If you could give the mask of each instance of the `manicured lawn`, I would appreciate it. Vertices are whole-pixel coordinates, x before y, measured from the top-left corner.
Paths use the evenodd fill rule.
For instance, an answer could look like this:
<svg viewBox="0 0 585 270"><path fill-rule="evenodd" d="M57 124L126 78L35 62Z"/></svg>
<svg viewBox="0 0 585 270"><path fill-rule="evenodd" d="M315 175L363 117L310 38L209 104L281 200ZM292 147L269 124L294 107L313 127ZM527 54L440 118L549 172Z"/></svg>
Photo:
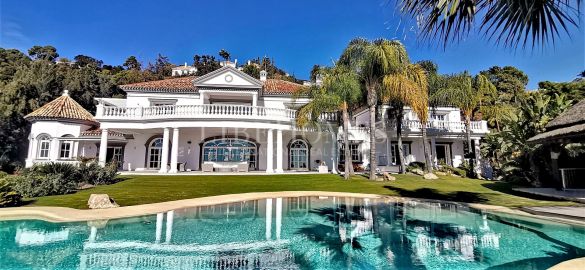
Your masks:
<svg viewBox="0 0 585 270"><path fill-rule="evenodd" d="M567 205L572 203L553 201L546 201L513 195L509 184L444 176L438 180L425 180L418 176L408 175L399 175L397 181L391 182L376 182L367 180L363 177L357 176L347 182L337 175L312 174L314 175L238 175L204 176L187 175L165 176L120 176L126 180L116 184L105 186L100 186L73 194L56 196L50 196L37 198L29 205L36 206L57 206L77 208L82 209L87 208L86 203L91 193L106 193L113 197L122 206L152 203L225 194L278 191L327 191L365 193L455 201L491 204L511 207L553 205Z"/></svg>

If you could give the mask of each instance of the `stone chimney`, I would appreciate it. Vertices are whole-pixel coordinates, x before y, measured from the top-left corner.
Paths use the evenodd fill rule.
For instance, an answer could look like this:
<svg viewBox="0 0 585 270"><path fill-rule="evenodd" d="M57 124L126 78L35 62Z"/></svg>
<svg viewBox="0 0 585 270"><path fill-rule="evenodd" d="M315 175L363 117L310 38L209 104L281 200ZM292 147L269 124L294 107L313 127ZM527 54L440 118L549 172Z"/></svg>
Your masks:
<svg viewBox="0 0 585 270"><path fill-rule="evenodd" d="M260 73L260 81L264 81L263 82L267 80L267 72L265 70L261 70Z"/></svg>
<svg viewBox="0 0 585 270"><path fill-rule="evenodd" d="M322 86L323 83L323 79L321 74L317 74L315 78L315 84L318 86Z"/></svg>

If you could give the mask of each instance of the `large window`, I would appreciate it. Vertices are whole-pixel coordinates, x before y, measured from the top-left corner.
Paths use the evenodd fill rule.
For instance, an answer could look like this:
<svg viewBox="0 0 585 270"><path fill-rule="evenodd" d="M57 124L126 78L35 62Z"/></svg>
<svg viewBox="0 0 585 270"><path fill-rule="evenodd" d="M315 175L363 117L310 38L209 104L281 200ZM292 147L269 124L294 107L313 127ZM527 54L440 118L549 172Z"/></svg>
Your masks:
<svg viewBox="0 0 585 270"><path fill-rule="evenodd" d="M290 147L290 169L300 169L304 170L308 169L309 162L308 157L309 150L306 142L302 140L298 139L291 142Z"/></svg>
<svg viewBox="0 0 585 270"><path fill-rule="evenodd" d="M360 143L358 142L350 142L349 144L352 161L353 162L357 163L362 162L362 157L360 149ZM343 142L340 142L340 146L339 157L340 164L344 164L342 163L345 162L345 146Z"/></svg>
<svg viewBox="0 0 585 270"><path fill-rule="evenodd" d="M71 141L62 141L60 147L60 153L59 158L62 159L70 159L72 154L73 142Z"/></svg>
<svg viewBox="0 0 585 270"><path fill-rule="evenodd" d="M157 139L153 139L148 148L148 168L153 169L160 169L161 163L162 150L163 140L162 138L155 138Z"/></svg>
<svg viewBox="0 0 585 270"><path fill-rule="evenodd" d="M256 167L257 147L255 143L247 140L234 138L224 138L220 139L216 139L205 142L203 146L203 161L222 162L248 162L250 168L255 169Z"/></svg>
<svg viewBox="0 0 585 270"><path fill-rule="evenodd" d="M49 135L43 134L39 136L38 135L37 141L38 139L38 153L37 157L40 159L47 159L49 158L51 137L47 136Z"/></svg>

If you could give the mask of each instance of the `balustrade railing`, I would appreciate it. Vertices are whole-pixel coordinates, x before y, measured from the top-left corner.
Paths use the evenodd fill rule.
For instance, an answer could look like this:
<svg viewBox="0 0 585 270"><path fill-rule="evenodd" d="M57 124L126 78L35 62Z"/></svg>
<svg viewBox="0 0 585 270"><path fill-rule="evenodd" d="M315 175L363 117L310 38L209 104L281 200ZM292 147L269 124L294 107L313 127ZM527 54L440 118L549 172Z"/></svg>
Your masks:
<svg viewBox="0 0 585 270"><path fill-rule="evenodd" d="M431 120L426 123L426 128L430 130L458 131L465 131L465 123L462 121L445 121ZM402 125L404 129L415 130L421 130L422 126L421 122L417 120L403 120ZM471 121L470 126L471 130L478 131L486 132L488 130L486 121Z"/></svg>
<svg viewBox="0 0 585 270"><path fill-rule="evenodd" d="M202 105L169 105L145 107L115 107L105 106L97 110L96 118L101 119L153 119L176 118L244 118L257 119L280 120L294 120L296 117L296 110L242 105L214 104L206 104ZM320 118L325 121L331 121L335 120L336 114L324 114Z"/></svg>

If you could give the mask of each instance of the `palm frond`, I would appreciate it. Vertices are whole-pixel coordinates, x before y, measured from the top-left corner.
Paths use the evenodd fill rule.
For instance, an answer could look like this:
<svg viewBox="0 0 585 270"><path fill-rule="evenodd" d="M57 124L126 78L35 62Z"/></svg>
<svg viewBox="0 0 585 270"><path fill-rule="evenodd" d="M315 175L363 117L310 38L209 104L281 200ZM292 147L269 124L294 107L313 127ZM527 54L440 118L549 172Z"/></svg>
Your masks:
<svg viewBox="0 0 585 270"><path fill-rule="evenodd" d="M444 47L451 41L457 41L467 36L474 29L476 22L476 17L480 17L478 25L487 38L505 46L515 47L521 44L525 48L530 42L533 48L537 45L543 45L549 42L553 43L563 33L570 34L569 26L578 27L580 22L580 8L583 0L540 0L536 1L516 0L403 0L399 2L400 10L419 20L419 25L422 39L439 39Z"/></svg>

